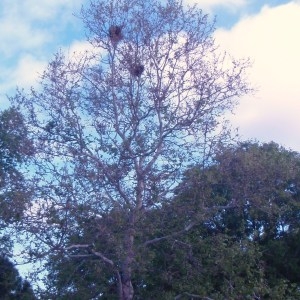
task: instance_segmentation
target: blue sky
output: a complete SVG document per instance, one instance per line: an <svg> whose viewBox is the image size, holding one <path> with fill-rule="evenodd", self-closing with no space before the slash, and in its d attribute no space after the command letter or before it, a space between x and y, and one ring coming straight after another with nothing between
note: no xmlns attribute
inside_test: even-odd
<svg viewBox="0 0 300 300"><path fill-rule="evenodd" d="M198 3L201 8L212 15L217 15L217 29L215 33L216 42L235 57L250 57L253 62L253 66L249 73L250 80L258 89L255 95L246 96L240 99L240 104L235 111L235 115L229 117L234 127L239 127L239 131L243 139L255 138L261 141L269 141L273 140L289 148L300 151L300 78L299 74L300 66L300 1L267 0L184 0L185 3L193 4ZM38 78L55 52L61 49L67 52L79 51L85 47L84 29L80 20L73 15L80 11L80 6L89 0L0 0L0 108L7 107L6 95L13 95L17 85L26 89L37 84Z"/></svg>

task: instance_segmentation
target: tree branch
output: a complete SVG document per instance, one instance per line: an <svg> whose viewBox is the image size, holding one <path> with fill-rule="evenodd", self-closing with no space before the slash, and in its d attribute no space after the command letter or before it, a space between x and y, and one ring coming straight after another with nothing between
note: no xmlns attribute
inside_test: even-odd
<svg viewBox="0 0 300 300"><path fill-rule="evenodd" d="M65 250L69 250L81 248L88 248L92 245L88 244L74 244L70 246L65 248Z"/></svg>
<svg viewBox="0 0 300 300"><path fill-rule="evenodd" d="M109 259L101 253L96 251L92 250L92 253L98 257L99 257L105 262L111 265L112 266L114 266L114 262L113 261Z"/></svg>
<svg viewBox="0 0 300 300"><path fill-rule="evenodd" d="M146 241L143 245L143 246L147 246L151 244L153 244L162 240L168 239L176 236L188 231L192 228L198 223L194 222L193 222L188 225L182 230L175 232L175 233L164 236L163 237L155 238L151 240Z"/></svg>
<svg viewBox="0 0 300 300"><path fill-rule="evenodd" d="M114 266L114 262L108 258L100 252L96 251L92 249L90 244L74 244L64 249L69 250L83 248L88 249L89 247L89 252L90 250L91 254L77 254L71 255L69 256L76 257L91 257L92 255L96 256L100 258L105 262L112 266Z"/></svg>
<svg viewBox="0 0 300 300"><path fill-rule="evenodd" d="M174 237L189 231L196 225L197 225L198 221L194 221L184 227L184 229L162 237L158 237L151 240L146 241L143 245L143 246L147 246L158 242L164 240ZM227 205L223 206L215 206L204 208L202 209L205 211L211 211L217 209L227 209L236 207L237 205L234 199Z"/></svg>

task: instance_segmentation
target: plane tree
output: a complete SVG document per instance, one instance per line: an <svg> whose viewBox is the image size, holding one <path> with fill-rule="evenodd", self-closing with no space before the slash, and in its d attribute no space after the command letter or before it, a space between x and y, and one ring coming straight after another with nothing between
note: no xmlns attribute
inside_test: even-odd
<svg viewBox="0 0 300 300"><path fill-rule="evenodd" d="M248 60L235 60L219 50L213 39L214 22L196 6L186 8L181 1L172 0L164 1L120 0L102 1L91 1L90 5L82 10L81 17L86 26L91 51L66 57L62 52L56 54L41 77L41 85L29 93L20 91L11 99L14 104L24 111L36 151L31 180L28 184L34 186L35 195L27 214L22 220L22 228L26 237L29 258L37 259L51 254L74 259L92 259L111 274L105 285L115 284L115 293L119 299L133 299L136 275L143 264L143 254L154 244L166 239L171 239L192 228L200 215L172 233L163 236L162 232L148 238L146 232L164 224L155 219L148 228L144 222L146 214L159 207L173 195L174 189L188 164L207 161L216 144L228 136L223 127L222 117L226 111L233 109L239 98L252 91L245 76L249 65ZM92 242L82 233L81 224L90 220L92 234L102 243ZM106 291L100 289L99 296Z"/></svg>

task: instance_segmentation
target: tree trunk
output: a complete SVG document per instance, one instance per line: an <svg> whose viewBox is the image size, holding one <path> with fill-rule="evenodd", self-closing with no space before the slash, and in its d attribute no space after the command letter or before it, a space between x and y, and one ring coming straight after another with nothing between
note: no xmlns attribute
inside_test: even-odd
<svg viewBox="0 0 300 300"><path fill-rule="evenodd" d="M132 300L133 298L134 293L132 284L130 279L125 282L126 281L122 280L122 296L120 300Z"/></svg>
<svg viewBox="0 0 300 300"><path fill-rule="evenodd" d="M132 284L132 266L134 259L134 236L133 221L133 217L130 223L131 223L127 233L125 237L124 244L124 249L125 253L124 262L122 266L121 281L120 283L121 287L121 291L120 300L131 300L133 299L134 291Z"/></svg>

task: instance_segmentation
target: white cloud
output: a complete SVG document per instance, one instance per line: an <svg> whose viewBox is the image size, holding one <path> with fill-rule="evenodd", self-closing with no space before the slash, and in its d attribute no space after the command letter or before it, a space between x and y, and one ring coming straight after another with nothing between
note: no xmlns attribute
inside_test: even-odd
<svg viewBox="0 0 300 300"><path fill-rule="evenodd" d="M300 43L298 38L300 25L300 2L292 2L291 3L271 8L267 6L263 7L259 14L243 19L230 30L218 30L215 35L218 43L236 57L250 57L254 62L249 78L259 89L255 98L246 97L241 99L241 103L237 109L236 114L232 119L233 124L240 127L241 134L246 138L255 138L265 141L273 140L282 144L300 151L300 87L299 80L300 58Z"/></svg>
<svg viewBox="0 0 300 300"><path fill-rule="evenodd" d="M72 14L79 11L80 7L86 0L24 0L20 1L0 0L0 63L1 67L0 80L0 100L1 106L7 105L6 94L10 95L14 90L17 85L26 88L37 83L38 73L42 73L43 69L56 51L66 43L65 38L78 23L83 24Z"/></svg>
<svg viewBox="0 0 300 300"><path fill-rule="evenodd" d="M45 0L41 1L33 0L23 0L21 6L18 2L19 10L23 8L26 13L30 18L40 20L45 20L54 19L57 15L67 11L72 12L82 3L82 0ZM71 13L67 14L71 16ZM61 20L62 22L65 20Z"/></svg>
<svg viewBox="0 0 300 300"><path fill-rule="evenodd" d="M0 75L0 103L1 108L8 107L9 103L7 96L14 94L17 87L28 89L32 86L37 84L41 75L47 66L47 62L43 60L40 60L35 57L28 54L21 57L14 68L3 69L3 71Z"/></svg>
<svg viewBox="0 0 300 300"><path fill-rule="evenodd" d="M0 47L0 53L5 56L10 57L25 50L35 49L48 43L56 38L57 32L61 32L70 22L74 22L76 18L71 14L79 10L80 6L85 0L45 0L41 1L37 0L28 0L18 1L2 0L0 4L0 21L1 25L0 30L0 38L1 42Z"/></svg>
<svg viewBox="0 0 300 300"><path fill-rule="evenodd" d="M247 1L248 0L184 0L184 3L187 4L193 5L194 4L198 4L200 8L210 11L215 7L219 6L226 7L232 9L246 5Z"/></svg>
<svg viewBox="0 0 300 300"><path fill-rule="evenodd" d="M75 54L75 56L80 55L78 56L85 54L86 52L90 53L94 51L95 51L95 49L91 43L85 40L81 41L79 40L75 40L69 47L64 49L64 52L68 54L68 57L72 58Z"/></svg>
<svg viewBox="0 0 300 300"><path fill-rule="evenodd" d="M50 39L50 34L38 29L34 29L27 23L22 21L14 22L8 19L1 21L0 38L1 36L0 53L6 57L11 57L15 55L20 51L24 51L36 48L44 43Z"/></svg>
<svg viewBox="0 0 300 300"><path fill-rule="evenodd" d="M42 75L48 64L53 56L49 59L40 59L33 55L29 54L24 54L19 60L14 68L7 69L5 73L0 75L1 80L4 84L0 85L0 89L4 90L12 90L18 86L27 89L34 85L38 84L40 76ZM91 53L93 49L92 45L86 41L74 41L70 46L70 47L62 49L66 56L66 59L74 60L75 61L81 57L86 53Z"/></svg>
<svg viewBox="0 0 300 300"><path fill-rule="evenodd" d="M21 58L16 68L11 74L10 81L15 83L19 86L23 88L28 88L38 81L39 77L41 76L47 65L45 61L39 60L38 60L34 57L30 55L26 55Z"/></svg>
<svg viewBox="0 0 300 300"><path fill-rule="evenodd" d="M55 19L57 15L63 13L68 13L65 15L70 15L69 12L74 12L74 10L79 9L81 5L85 0L45 0L41 1L37 0L26 0L20 1L2 0L1 3L2 17L8 18L6 17L18 16L24 19L38 20L45 21L51 19ZM14 20L17 22L20 20ZM62 22L65 20L59 20Z"/></svg>

